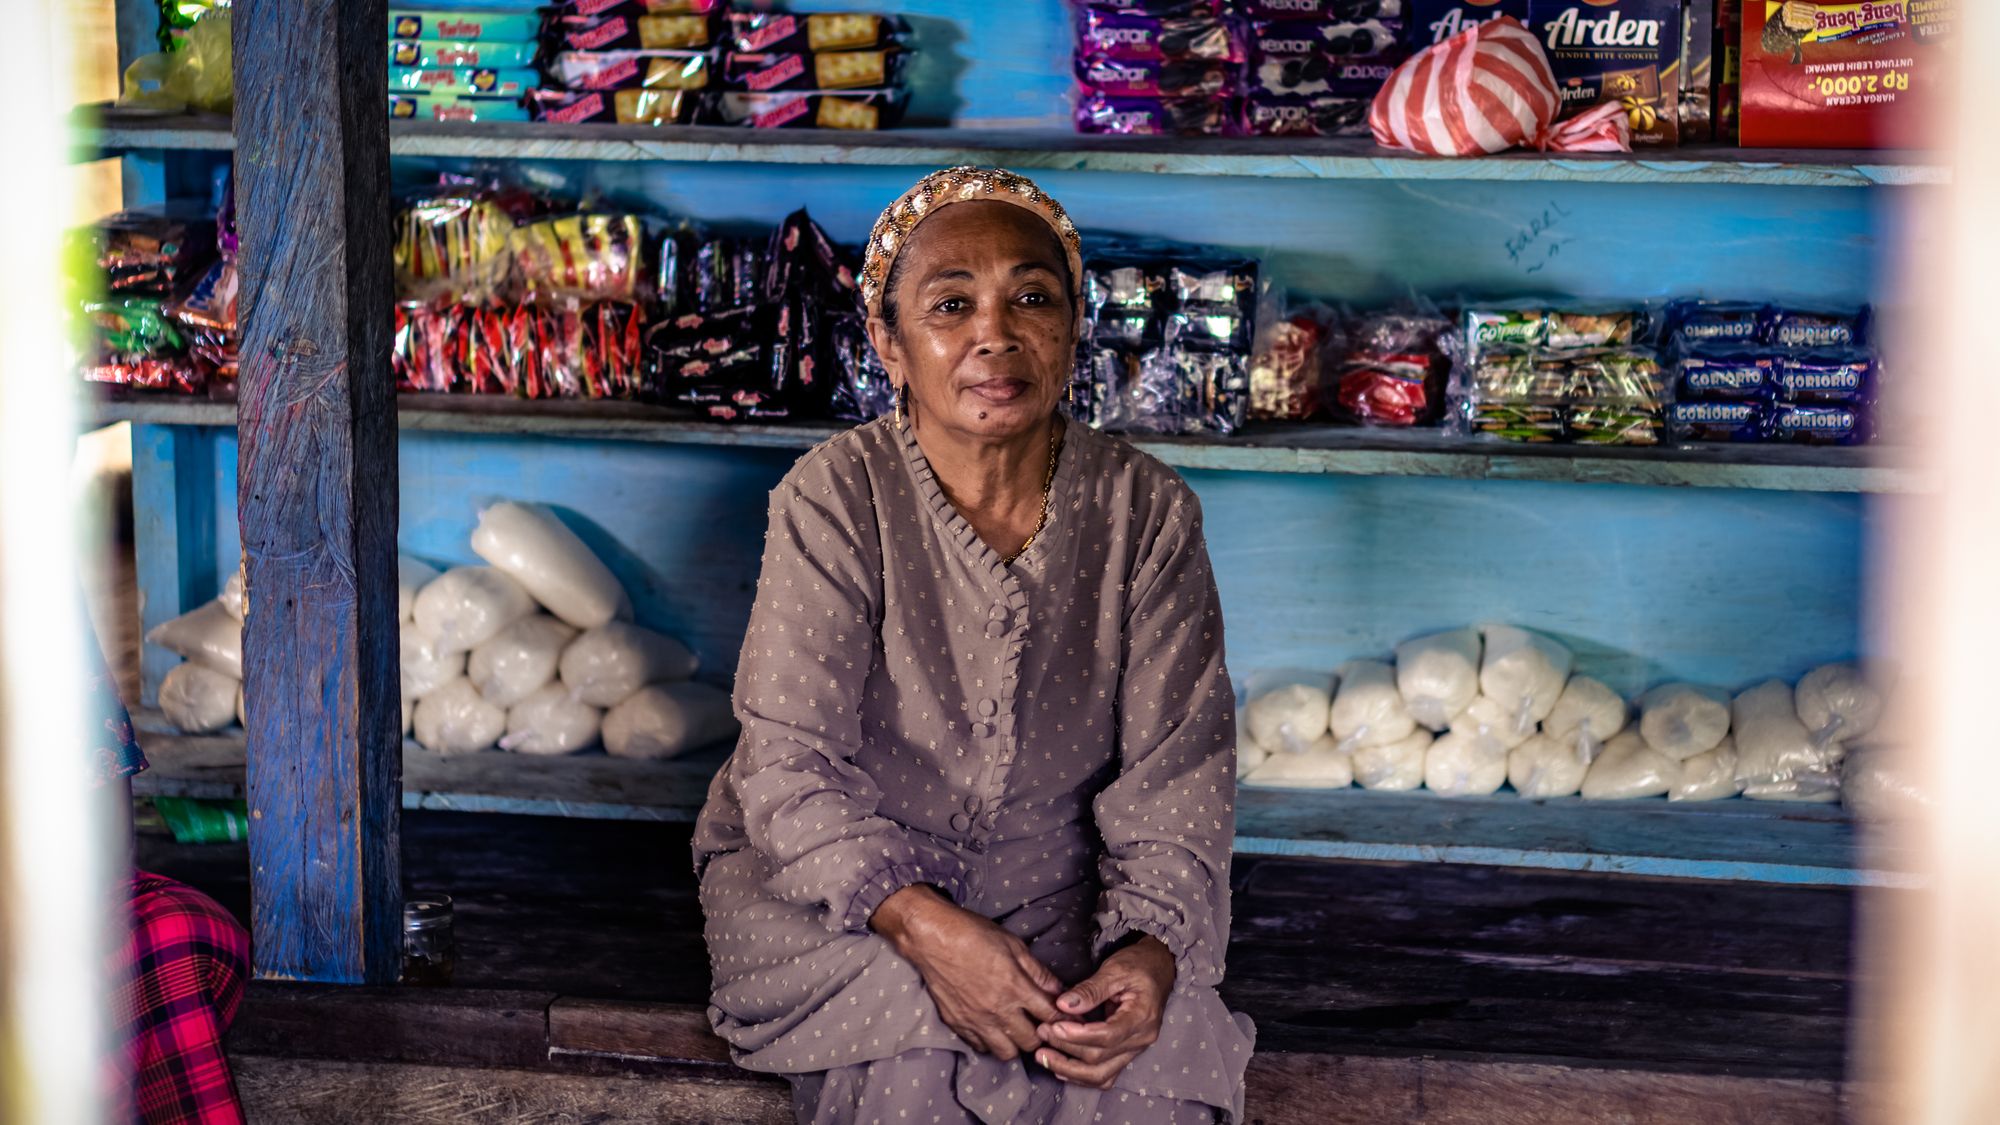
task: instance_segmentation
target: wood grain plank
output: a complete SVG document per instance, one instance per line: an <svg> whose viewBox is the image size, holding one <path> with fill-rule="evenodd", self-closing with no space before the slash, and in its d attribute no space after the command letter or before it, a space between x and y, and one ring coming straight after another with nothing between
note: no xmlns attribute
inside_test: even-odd
<svg viewBox="0 0 2000 1125"><path fill-rule="evenodd" d="M678 1061L731 1064L727 1045L712 1032L703 1006L559 998L550 1008L548 1016L550 1050L618 1055L649 1055Z"/></svg>
<svg viewBox="0 0 2000 1125"><path fill-rule="evenodd" d="M510 1069L355 1063L249 1055L233 1060L248 1118L263 1125L347 1125L362 1121L431 1125L562 1123L688 1125L792 1125L789 1089L779 1080L672 1080L576 1075Z"/></svg>
<svg viewBox="0 0 2000 1125"><path fill-rule="evenodd" d="M257 972L264 977L335 982L392 983L400 974L399 779L400 714L396 617L396 431L388 361L391 299L386 93L385 0L248 0L237 5L233 24L242 290L238 508L246 572L245 684L251 718L246 784L253 825L251 851L257 889L253 919Z"/></svg>
<svg viewBox="0 0 2000 1125"><path fill-rule="evenodd" d="M536 1067L546 1064L548 1043L547 1013L556 996L550 992L481 989L333 987L258 981L250 986L227 1043L231 1055L241 1053L369 1061L482 1066Z"/></svg>

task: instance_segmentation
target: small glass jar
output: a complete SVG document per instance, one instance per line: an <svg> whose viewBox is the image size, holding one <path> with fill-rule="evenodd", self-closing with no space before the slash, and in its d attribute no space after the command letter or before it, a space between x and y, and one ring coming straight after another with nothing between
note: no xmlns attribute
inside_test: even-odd
<svg viewBox="0 0 2000 1125"><path fill-rule="evenodd" d="M422 986L444 986L451 982L456 960L452 899L443 893L410 897L403 904L403 983Z"/></svg>

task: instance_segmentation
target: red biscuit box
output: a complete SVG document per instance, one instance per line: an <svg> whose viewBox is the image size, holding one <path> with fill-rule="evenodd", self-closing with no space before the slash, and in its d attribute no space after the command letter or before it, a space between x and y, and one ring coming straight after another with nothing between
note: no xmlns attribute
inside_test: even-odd
<svg viewBox="0 0 2000 1125"><path fill-rule="evenodd" d="M1921 144L1921 109L1941 84L1955 46L1954 19L1957 0L1864 0L1860 2L1814 2L1810 0L1744 0L1741 43L1740 142L1744 147L1865 148L1913 147Z"/></svg>

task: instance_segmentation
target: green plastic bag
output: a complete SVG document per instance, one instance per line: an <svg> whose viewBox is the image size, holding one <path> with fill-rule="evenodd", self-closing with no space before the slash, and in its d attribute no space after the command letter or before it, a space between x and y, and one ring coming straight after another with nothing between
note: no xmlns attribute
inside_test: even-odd
<svg viewBox="0 0 2000 1125"><path fill-rule="evenodd" d="M123 77L119 107L173 113L191 109L224 114L233 110L231 11L220 7L192 24L185 32L176 49L141 56L128 66Z"/></svg>
<svg viewBox="0 0 2000 1125"><path fill-rule="evenodd" d="M239 800L219 800L167 797L153 797L153 804L178 844L202 844L246 841L250 829L246 802Z"/></svg>

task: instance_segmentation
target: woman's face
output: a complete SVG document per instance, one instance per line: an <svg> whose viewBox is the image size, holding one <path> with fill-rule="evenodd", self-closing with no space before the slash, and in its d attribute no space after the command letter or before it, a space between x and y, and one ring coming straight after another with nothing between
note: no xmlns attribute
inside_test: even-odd
<svg viewBox="0 0 2000 1125"><path fill-rule="evenodd" d="M1077 312L1070 300L1066 257L1053 231L1035 215L1009 203L980 201L950 205L922 223L898 258L894 287L888 295L898 314L894 329L879 317L869 320L869 333L895 385L909 384L914 412L924 426L936 425L982 438L1001 439L1028 432L1051 416L1072 375Z"/></svg>

